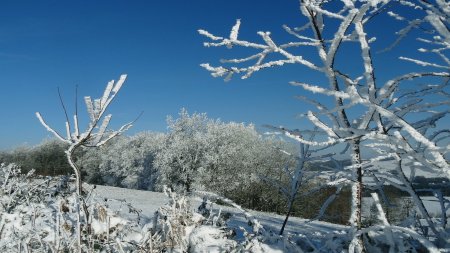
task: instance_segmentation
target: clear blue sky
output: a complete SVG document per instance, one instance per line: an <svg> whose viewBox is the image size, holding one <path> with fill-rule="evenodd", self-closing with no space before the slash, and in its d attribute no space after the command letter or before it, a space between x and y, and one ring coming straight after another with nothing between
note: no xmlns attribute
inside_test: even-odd
<svg viewBox="0 0 450 253"><path fill-rule="evenodd" d="M121 73L129 74L127 81L111 109L113 116L113 127L132 120L143 110L144 114L130 133L147 130L156 131L166 131L166 115L176 115L183 106L190 112L206 112L212 118L220 118L225 121L252 122L257 125L270 124L302 128L295 116L305 110L305 105L293 97L302 93L299 89L288 85L288 81L299 80L310 73L296 66L260 72L248 80L234 79L226 84L220 79L213 78L198 65L207 61L217 65L219 59L231 54L224 49L203 48L202 42L206 40L196 32L201 28L217 34L227 35L236 18L242 18L241 34L250 40L257 39L256 30L272 31L275 37L286 38L280 26L286 24L298 26L304 23L298 12L298 1L248 0L136 1L3 1L0 11L0 149L12 148L25 144L36 144L50 135L39 123L34 114L39 110L52 126L63 129L64 115L59 103L57 92L59 86L70 110L73 110L74 86L79 84L80 110L85 108L81 99L83 95L100 96L108 80L118 78ZM388 73L392 66L385 66ZM84 127L88 122L81 122Z"/></svg>

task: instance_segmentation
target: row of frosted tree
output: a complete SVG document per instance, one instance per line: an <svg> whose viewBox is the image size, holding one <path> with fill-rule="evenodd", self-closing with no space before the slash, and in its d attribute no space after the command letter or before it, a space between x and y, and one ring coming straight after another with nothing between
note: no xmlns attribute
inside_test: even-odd
<svg viewBox="0 0 450 253"><path fill-rule="evenodd" d="M95 184L102 184L137 189L161 191L165 185L180 192L191 192L197 190L214 191L230 198L239 195L245 199L244 195L250 196L254 193L253 199L248 198L249 205L256 208L258 202L264 199L255 187L258 183L263 188L262 178L270 176L277 177L283 176L280 168L293 167L297 161L285 152L296 153L297 146L278 137L261 135L252 125L209 119L205 113L189 113L183 108L177 118L168 117L168 133L144 132L131 136L118 136L99 148L85 147L75 151L74 162L80 170L83 181ZM34 169L38 175L51 176L72 174L73 170L67 162L66 155L67 144L57 140L48 140L34 147L23 147L0 153L0 162L5 164L14 163L20 165L24 172Z"/></svg>

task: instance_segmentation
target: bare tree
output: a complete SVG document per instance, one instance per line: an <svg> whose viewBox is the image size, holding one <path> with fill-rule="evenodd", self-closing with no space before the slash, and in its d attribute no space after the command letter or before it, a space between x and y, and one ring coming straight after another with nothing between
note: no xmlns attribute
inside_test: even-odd
<svg viewBox="0 0 450 253"><path fill-rule="evenodd" d="M287 198L287 203L286 216L281 228L279 234L283 235L284 230L290 216L300 188L304 183L317 177L318 175L324 173L316 172L312 173L307 171L307 164L313 162L319 162L328 159L334 155L334 153L329 153L317 154L321 151L329 147L314 149L308 144L300 143L299 153L298 155L290 153L284 150L278 150L281 152L292 157L296 160L295 166L292 170L287 164L282 170L288 179L289 186L285 186L284 183L279 180L265 176L260 176L262 180L268 183L281 192ZM284 128L268 126L278 132L280 131L291 137L304 138L309 135L308 141L312 142L318 133L317 128L312 131L303 131L303 133L297 130L295 131L289 130ZM321 211L321 217L329 205L337 195L333 194L329 199L328 204L324 205ZM342 187L338 187L337 193L341 192Z"/></svg>
<svg viewBox="0 0 450 253"><path fill-rule="evenodd" d="M38 111L36 115L42 125L58 139L69 144L66 154L67 159L75 174L76 180L76 194L78 198L78 204L77 208L78 214L77 227L77 231L79 250L81 253L81 220L80 203L81 201L85 219L88 223L89 214L82 198L82 188L81 171L74 160L75 151L82 146L87 147L98 147L104 144L116 136L122 133L132 127L132 122L125 124L118 130L111 131L107 129L112 116L111 114L105 115L106 110L121 88L127 76L122 74L117 82L113 80L108 83L102 97L97 99L92 100L90 96L84 97L90 121L88 126L84 132L80 132L77 110L74 115L72 125L70 123L64 103L61 98L61 103L66 116L65 129L66 127L66 138L48 125Z"/></svg>
<svg viewBox="0 0 450 253"><path fill-rule="evenodd" d="M396 160L397 174L384 169L383 181L409 188L403 166L413 170L422 169L450 176L450 169L446 156L450 147L440 140L448 135L448 129L427 133L432 128L443 118L448 115L448 79L450 79L448 54L449 44L449 10L448 3L438 0L433 3L426 1L320 1L300 0L300 13L309 20L304 26L295 28L284 26L285 31L297 40L278 45L269 32L258 32L262 39L261 43L250 42L238 38L241 21L237 20L228 37L220 37L203 30L198 32L213 41L203 43L208 47L218 47L225 46L231 49L236 46L256 49L258 52L247 57L226 60L222 60L223 66L214 67L209 64L201 64L216 77L224 77L228 81L235 73L244 79L263 69L291 64L298 64L312 71L322 73L328 82L328 87L315 85L303 82L291 82L291 84L316 94L331 98L334 102L334 108L329 108L318 99L303 97L298 98L314 105L318 111L309 111L304 114L314 126L325 132L328 136L325 141L313 142L299 136L292 136L299 142L308 145L322 146L344 143L350 149L351 165L344 168L352 172L349 177L342 179L340 184L352 184L352 210L349 222L353 228L353 233L357 240L353 240L352 248L359 252L363 251L361 213L362 203L363 175L379 180L378 170L369 170L374 163L388 159ZM374 57L371 47L376 41L367 27L379 15L387 15L399 20L405 19L391 10L411 7L419 12L417 19L408 22L407 27L399 32L395 44L405 37L410 30L417 27L425 30L424 37L416 39L434 47L427 49L420 48L419 52L437 54L444 64L416 59L409 57L400 57L400 60L415 63L426 68L426 71L412 71L389 78L383 85L376 77ZM361 63L362 72L355 70L345 73L345 62ZM353 44L352 50L360 51L356 56L346 55L343 65L342 56L346 54L343 44ZM299 54L298 47L314 50L319 58L312 58L305 54ZM363 151L374 148L379 155L368 159L362 156ZM400 87L409 81L415 86L413 91ZM434 230L436 237L445 237L442 231ZM430 24L427 28L420 27L421 24ZM437 68L446 71L435 71L429 68ZM411 188L408 192L413 195L415 189ZM435 228L430 218L430 227ZM419 210L423 207L418 201Z"/></svg>

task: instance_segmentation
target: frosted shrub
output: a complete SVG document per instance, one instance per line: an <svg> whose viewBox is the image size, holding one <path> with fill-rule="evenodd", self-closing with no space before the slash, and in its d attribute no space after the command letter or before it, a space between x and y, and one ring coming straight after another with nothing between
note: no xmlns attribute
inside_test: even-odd
<svg viewBox="0 0 450 253"><path fill-rule="evenodd" d="M80 160L89 171L87 171L91 181L96 179L108 184L128 188L154 190L157 176L157 170L153 164L156 153L160 146L164 135L148 132L144 132L133 136L120 136L96 150L88 149Z"/></svg>
<svg viewBox="0 0 450 253"><path fill-rule="evenodd" d="M0 250L3 252L13 252L20 248L35 248L40 241L48 236L52 232L53 228L48 219L42 217L41 214L45 214L46 204L53 204L45 201L46 193L41 186L47 182L45 180L39 183L30 181L33 172L26 174L21 174L20 168L13 164L6 165L2 164L0 167L0 180L1 185L0 192L0 211L1 215L0 226ZM36 231L35 228L38 223L44 228L40 231ZM44 242L41 247L48 248L49 246Z"/></svg>
<svg viewBox="0 0 450 253"><path fill-rule="evenodd" d="M230 217L228 216L221 216L220 212L215 214L206 207L206 198L198 209L201 212L194 212L190 205L187 195L177 193L172 191L168 188L164 187L165 194L170 198L169 202L155 213L152 231L153 237L158 239L152 245L159 245L158 252L169 249L182 252L220 252L231 249L236 243L228 238L233 234L224 227L225 223L222 217ZM153 250L158 249L153 246Z"/></svg>
<svg viewBox="0 0 450 253"><path fill-rule="evenodd" d="M70 179L66 177L52 178L35 178L32 173L20 174L20 170L15 164L0 166L0 210L1 214L0 225L0 252L18 252L22 250L36 252L73 252L76 248L77 240L75 236L78 219L77 202L77 196L73 193L75 189L74 179ZM100 203L91 195L85 202L87 212L89 216L88 222L81 222L81 248L83 252L90 252L94 250L112 252L134 251L145 250L141 246L141 242L144 238L147 230L139 224L140 218L139 211L126 204L122 204L123 209L114 211L108 207L108 202Z"/></svg>
<svg viewBox="0 0 450 253"><path fill-rule="evenodd" d="M235 242L228 241L224 244L228 246L226 251L233 252L273 252L274 249L278 249L284 252L302 252L302 249L298 246L296 241L291 235L281 236L263 227L259 221L249 212L229 199L210 192L198 191L195 193L203 198L203 202L199 208L199 211L209 218L204 222L208 224L208 220L211 220L215 232L222 231L221 234L222 238L230 238L238 234L242 234L242 238L239 237L235 238ZM248 227L239 227L239 231L233 231L233 229L227 227L228 214L221 215L221 208L215 215L211 208L207 209L207 199L220 202L234 207L244 215ZM223 225L218 231L216 225ZM272 245L269 248L268 245Z"/></svg>
<svg viewBox="0 0 450 253"><path fill-rule="evenodd" d="M188 247L184 238L186 234L186 228L193 225L193 213L190 209L190 205L186 196L178 194L165 187L164 190L165 194L170 198L169 203L162 207L155 213L152 230L156 233L160 233L161 240L166 248L174 248L176 247L184 250Z"/></svg>

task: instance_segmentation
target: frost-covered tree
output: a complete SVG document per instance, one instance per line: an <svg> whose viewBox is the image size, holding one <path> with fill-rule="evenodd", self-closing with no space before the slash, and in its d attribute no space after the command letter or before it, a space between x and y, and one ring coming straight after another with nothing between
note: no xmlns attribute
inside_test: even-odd
<svg viewBox="0 0 450 253"><path fill-rule="evenodd" d="M154 190L157 177L157 170L153 163L165 135L153 133L144 132L133 136L119 138L110 145L106 146L100 150L100 156L99 173L102 178L102 181L109 185L116 185L128 188Z"/></svg>
<svg viewBox="0 0 450 253"><path fill-rule="evenodd" d="M205 157L205 162L201 175L201 181L204 190L211 191L231 199L249 208L260 210L274 211L281 212L285 203L280 197L279 192L267 187L267 185L261 178L269 177L274 178L280 178L280 173L279 168L289 164L293 166L295 162L288 156L280 153L277 149L282 149L292 153L296 153L296 147L290 143L272 136L262 135L258 133L252 124L248 125L241 123L215 121L208 124L207 138L207 151Z"/></svg>
<svg viewBox="0 0 450 253"><path fill-rule="evenodd" d="M259 179L257 175L268 173L273 168L282 163L276 163L280 159L274 155L277 151L273 148L277 143L268 139L264 139L255 129L253 125L246 125L242 123L226 123L219 121L214 121L207 124L206 144L207 149L205 157L205 164L202 171L203 184L209 191L213 191L227 197L232 197L237 191L246 190L250 191L256 184Z"/></svg>
<svg viewBox="0 0 450 253"><path fill-rule="evenodd" d="M81 252L82 245L81 238L81 219L80 202L83 202L82 206L85 219L87 222L89 215L86 207L82 198L82 183L80 167L76 164L74 154L81 147L99 147L103 145L113 138L117 136L130 128L133 122L128 123L124 125L118 130L111 131L107 129L112 116L111 114L105 115L107 109L121 88L126 79L126 75L122 75L117 82L113 80L108 83L105 89L102 97L94 100L89 96L84 97L90 122L85 131L81 132L79 126L78 116L77 111L74 115L72 125L70 122L64 103L60 96L62 106L64 110L66 117L65 127L66 131L66 138L48 125L38 111L36 115L42 125L58 139L63 142L69 145L66 151L66 157L75 174L76 180L76 194L78 202L77 237L78 239L78 251Z"/></svg>
<svg viewBox="0 0 450 253"><path fill-rule="evenodd" d="M168 118L169 131L163 141L162 146L158 151L154 163L160 175L158 182L159 188L165 183L173 188L184 191L205 189L209 191L213 191L235 199L241 194L242 200L248 200L253 191L260 197L261 190L255 186L260 180L258 175L274 173L275 169L286 163L286 158L281 159L275 147L286 143L262 137L255 129L253 125L246 125L242 123L226 122L210 119L204 114L195 113L190 115L182 108L178 119Z"/></svg>
<svg viewBox="0 0 450 253"><path fill-rule="evenodd" d="M72 125L69 120L65 106L61 98L61 103L65 112L66 118L65 126L66 130L66 137L65 137L49 126L38 111L36 115L42 125L58 139L63 142L70 144L66 152L67 158L74 171L76 177L77 191L78 196L82 194L82 188L81 173L80 169L74 161L74 155L76 150L80 147L99 147L103 145L113 138L117 136L130 128L133 122L128 123L124 125L118 130L111 131L107 129L112 116L111 114L105 115L107 109L121 88L126 79L126 75L122 75L117 82L113 80L108 83L102 97L94 100L89 96L84 97L88 115L90 120L88 126L83 133L80 131L77 111L74 115Z"/></svg>
<svg viewBox="0 0 450 253"><path fill-rule="evenodd" d="M296 161L293 167L290 163L285 165L282 170L288 180L288 184L286 185L279 179L264 176L262 179L270 184L281 192L287 200L286 217L283 223L279 234L282 235L292 211L300 188L305 182L311 181L323 173L308 171L307 166L314 162L320 162L324 160L328 160L334 154L323 152L327 147L316 150L309 144L300 143L299 153L291 153L285 150L281 150L279 151L291 157ZM298 131L290 131L285 129L275 128L277 130L281 130L290 135L301 136L306 139L305 135L309 135L309 142L313 141L317 133L317 128L312 131L306 131L302 134ZM340 192L342 190L342 186L337 188L336 193L331 195L321 209L318 218L324 215L324 212ZM321 150L323 154L316 154Z"/></svg>
<svg viewBox="0 0 450 253"><path fill-rule="evenodd" d="M351 164L343 169L352 172L335 181L352 187L352 214L349 221L352 226L355 237L350 247L362 252L361 225L362 192L364 183L363 176L379 182L397 185L411 194L420 210L422 206L408 182L405 167L412 171L421 170L450 175L448 159L449 147L444 140L448 137L448 127L440 128L438 124L448 115L449 45L449 17L450 9L446 1L353 1L349 0L335 1L320 1L300 0L300 13L306 20L306 24L299 27L282 26L296 40L285 43L278 43L269 32L257 32L263 42L250 42L239 38L240 20L232 27L229 37L216 36L204 30L198 32L213 41L206 42L204 46L213 47L225 46L231 48L238 46L256 49L257 53L241 58L222 60L223 66L214 67L209 64L201 64L216 77L225 77L226 81L236 74L246 78L263 69L291 64L296 64L309 70L323 74L326 85L310 84L308 79L290 83L323 97L300 97L316 107L316 111L309 111L304 114L312 124L327 134L326 140L311 142L298 135L287 134L304 144L322 146L344 143L348 147ZM407 39L424 43L418 50L427 60L415 54L397 57L393 52L398 44ZM391 17L391 22L407 22L406 27L397 32L397 36L387 36L386 32L372 28L383 25L381 21ZM404 66L396 74L376 72L381 65L402 60ZM376 162L391 159L395 174L389 169L373 169ZM433 229L436 237L445 239L447 232ZM322 101L324 97L329 97L335 103L332 107ZM373 53L387 49L390 55ZM377 61L377 56L388 57L381 63ZM304 53L305 49L314 52L317 57ZM391 46L383 43L389 39L394 42ZM368 150L372 149L378 154L374 157ZM416 34L409 32L417 28ZM434 53L438 57L426 56ZM428 226L433 227L431 219ZM430 132L437 125L437 130Z"/></svg>
<svg viewBox="0 0 450 253"><path fill-rule="evenodd" d="M170 115L167 120L169 132L166 137L160 151L156 156L155 163L159 170L159 176L158 181L161 186L166 184L179 191L191 192L196 186L197 172L201 169L203 156L205 152L205 145L204 134L206 131L206 126L209 120L205 114L194 113L190 116L186 109L182 109L179 114L179 118L174 120Z"/></svg>
<svg viewBox="0 0 450 253"><path fill-rule="evenodd" d="M210 191L216 192L228 197L230 193L243 186L242 182L248 182L252 181L245 165L250 166L252 165L248 162L244 165L241 163L249 160L246 154L252 151L257 135L252 126L247 127L243 124L231 123L225 123L218 121L214 121L207 124L207 131L205 135L206 152L205 153L205 162L201 174L203 185Z"/></svg>

